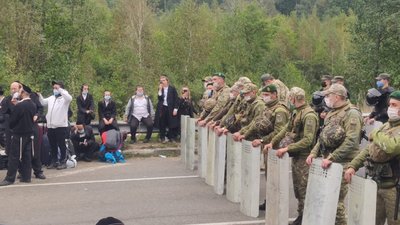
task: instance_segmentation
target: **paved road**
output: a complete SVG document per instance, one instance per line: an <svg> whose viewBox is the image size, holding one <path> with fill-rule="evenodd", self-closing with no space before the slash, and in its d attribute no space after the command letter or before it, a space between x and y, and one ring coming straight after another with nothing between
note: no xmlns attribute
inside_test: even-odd
<svg viewBox="0 0 400 225"><path fill-rule="evenodd" d="M73 224L78 225L95 224L101 217L114 216L129 224L151 225L156 224L211 224L215 223L232 224L257 224L264 219L264 212L257 218L245 217L239 210L239 205L227 201L225 197L214 194L213 189L193 172L186 170L179 158L136 158L130 159L124 164L113 165L97 162L87 163L83 162L78 164L78 168L60 171L54 170L44 170L48 179L44 180L33 179L32 183L28 185L17 183L13 185L0 188L0 197L2 205L0 207L0 224L15 225L36 225ZM265 189L262 184L260 200L264 198ZM5 176L6 171L0 171L0 180ZM296 217L292 209L291 217ZM262 175L262 183L264 182L264 175Z"/></svg>

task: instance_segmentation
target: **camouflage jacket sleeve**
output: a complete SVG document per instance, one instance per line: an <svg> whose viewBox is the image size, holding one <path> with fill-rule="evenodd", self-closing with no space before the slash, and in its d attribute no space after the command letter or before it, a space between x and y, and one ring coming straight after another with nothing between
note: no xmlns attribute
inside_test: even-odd
<svg viewBox="0 0 400 225"><path fill-rule="evenodd" d="M205 119L206 122L208 122L212 120L218 113L226 104L229 100L229 96L230 90L229 88L225 88L222 92L218 98L218 100L215 106L210 113Z"/></svg>
<svg viewBox="0 0 400 225"><path fill-rule="evenodd" d="M310 153L312 155L315 157L318 157L319 155L320 147L320 143L318 139L317 142L313 148L312 149Z"/></svg>
<svg viewBox="0 0 400 225"><path fill-rule="evenodd" d="M252 123L254 122L256 118L258 118L262 116L266 106L265 106L264 102L259 102L254 106L253 111L249 117L248 120L252 121L245 126L241 128L240 133L241 134L243 135L244 134L252 127Z"/></svg>
<svg viewBox="0 0 400 225"><path fill-rule="evenodd" d="M350 163L350 164L347 166L353 168L356 172L359 168L363 167L364 163L367 159L368 155L369 157L369 152L368 148L366 148L360 152Z"/></svg>
<svg viewBox="0 0 400 225"><path fill-rule="evenodd" d="M270 133L264 137L262 139L264 143L268 143L272 141L273 137L274 137L282 130L283 130L288 123L289 119L289 114L286 110L279 108L275 110L275 117L274 130Z"/></svg>
<svg viewBox="0 0 400 225"><path fill-rule="evenodd" d="M222 117L220 121L221 121L220 126L222 127L226 125L224 123L227 117L233 114L234 114L235 110L235 109L240 102L241 101L235 101L231 106L226 114Z"/></svg>
<svg viewBox="0 0 400 225"><path fill-rule="evenodd" d="M230 107L232 104L229 103L231 102L227 102L227 104L221 109L222 110L218 112L212 120L215 121L221 120L225 114L229 111Z"/></svg>
<svg viewBox="0 0 400 225"><path fill-rule="evenodd" d="M374 144L375 144L382 150L386 153L390 155L396 155L400 154L400 136L393 137L384 132L380 129L373 131L371 134L371 139L372 139Z"/></svg>
<svg viewBox="0 0 400 225"><path fill-rule="evenodd" d="M354 109L350 109L345 118L343 122L343 127L346 133L345 138L341 145L330 154L331 160L335 162L350 161L357 153L359 149L360 137L362 125L362 120L361 116L358 111Z"/></svg>
<svg viewBox="0 0 400 225"><path fill-rule="evenodd" d="M304 129L303 133L303 137L298 141L294 143L288 145L288 152L290 153L305 152L309 152L313 146L316 137L316 133L318 128L318 119L316 115L312 113L308 113L303 119Z"/></svg>
<svg viewBox="0 0 400 225"><path fill-rule="evenodd" d="M289 130L289 123L287 123L284 128L277 133L278 134L274 136L271 141L273 148L276 148L279 144L279 143L285 136L287 132L291 132Z"/></svg>

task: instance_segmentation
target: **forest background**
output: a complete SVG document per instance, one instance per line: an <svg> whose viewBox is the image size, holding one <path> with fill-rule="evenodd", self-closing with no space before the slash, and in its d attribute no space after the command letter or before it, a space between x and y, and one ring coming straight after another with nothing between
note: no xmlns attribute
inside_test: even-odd
<svg viewBox="0 0 400 225"><path fill-rule="evenodd" d="M262 73L271 73L286 83L288 87L297 86L304 88L310 94L319 88L321 74L344 75L354 103L362 103L366 90L375 84L374 77L383 71L392 74L394 87L398 89L400 82L400 0L207 0L0 0L0 84L7 90L11 81L20 80L45 95L51 95L51 80L63 80L68 91L75 97L80 94L80 85L87 82L96 102L100 100L105 89L111 90L121 116L127 101L134 93L135 85L143 85L147 93L156 101L159 74L167 74L172 84L178 88L187 85L192 91L192 96L196 101L201 97L203 90L201 79L217 71L225 73L230 86L239 76L247 76L259 85ZM77 108L74 102L71 107Z"/></svg>

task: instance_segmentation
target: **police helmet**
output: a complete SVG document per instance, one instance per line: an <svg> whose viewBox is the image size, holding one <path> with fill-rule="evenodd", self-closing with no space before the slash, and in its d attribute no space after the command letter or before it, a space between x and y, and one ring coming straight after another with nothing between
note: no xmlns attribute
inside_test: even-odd
<svg viewBox="0 0 400 225"><path fill-rule="evenodd" d="M314 106L318 106L322 104L324 100L324 96L322 92L321 91L317 91L313 93L312 96L312 103Z"/></svg>
<svg viewBox="0 0 400 225"><path fill-rule="evenodd" d="M379 98L382 94L375 88L372 88L368 90L366 97L366 101L367 105L372 106L376 105L378 103L379 99Z"/></svg>

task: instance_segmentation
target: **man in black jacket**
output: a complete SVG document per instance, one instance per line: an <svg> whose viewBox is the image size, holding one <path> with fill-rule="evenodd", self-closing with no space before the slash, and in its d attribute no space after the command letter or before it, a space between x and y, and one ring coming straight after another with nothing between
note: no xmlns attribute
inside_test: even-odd
<svg viewBox="0 0 400 225"><path fill-rule="evenodd" d="M21 87L14 97L18 98L22 97L21 101L14 103L16 104L10 117L9 124L12 136L11 139L11 146L9 154L9 158L7 175L4 180L0 182L0 186L4 186L12 184L15 182L16 174L19 166L20 166L21 176L20 182L31 182L31 175L32 169L31 165L32 147L34 124L34 117L36 114L36 106L29 97L31 92L30 88L24 85L20 84Z"/></svg>
<svg viewBox="0 0 400 225"><path fill-rule="evenodd" d="M111 92L106 90L104 93L104 99L98 103L99 124L98 129L101 135L104 132L112 129L119 130L119 129L116 118L116 113L117 115L116 109L116 105L111 96Z"/></svg>
<svg viewBox="0 0 400 225"><path fill-rule="evenodd" d="M90 125L92 119L94 119L94 104L93 97L89 92L89 87L86 83L81 86L81 93L76 99L77 106L78 110L77 115L77 119L78 121L82 121L85 125Z"/></svg>
<svg viewBox="0 0 400 225"><path fill-rule="evenodd" d="M180 120L177 115L178 115L179 101L178 95L175 87L171 86L167 77L163 75L160 77L160 81L158 93L158 101L157 108L155 116L155 127L158 127L160 130L160 142L166 143L165 137L167 136L171 142L175 142L177 137ZM166 135L166 128L168 128L168 134Z"/></svg>
<svg viewBox="0 0 400 225"><path fill-rule="evenodd" d="M92 127L88 125L86 125L81 121L78 120L75 126L72 130L71 136L71 140L73 144L77 157L77 160L83 159L84 161L88 162L92 161L93 153L99 149L99 145L98 144L95 140L95 138Z"/></svg>

